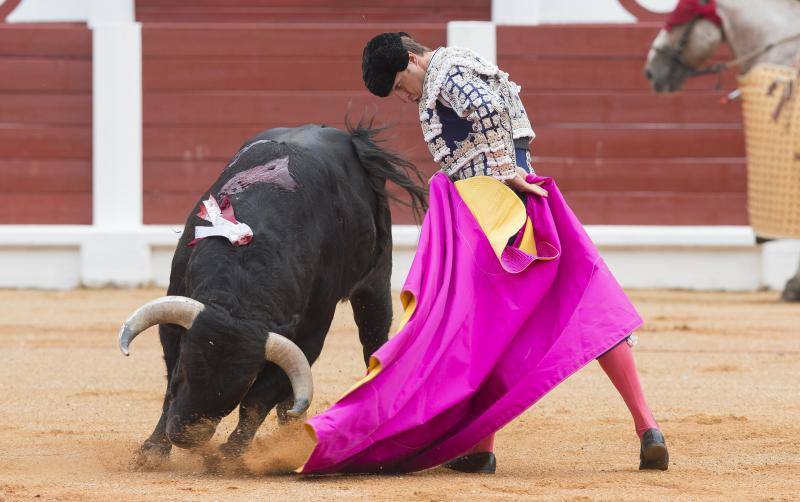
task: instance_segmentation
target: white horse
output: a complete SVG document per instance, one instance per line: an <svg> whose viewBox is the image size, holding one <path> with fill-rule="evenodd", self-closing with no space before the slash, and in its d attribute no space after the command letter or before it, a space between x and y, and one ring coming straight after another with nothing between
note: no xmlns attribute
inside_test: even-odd
<svg viewBox="0 0 800 502"><path fill-rule="evenodd" d="M654 91L661 93L679 91L687 77L700 70L718 46L724 42L730 46L740 73L745 73L756 64L764 62L786 65L795 65L800 57L800 0L716 0L716 14L721 21L721 27L708 17L694 17L687 22L674 27L669 31L662 29L653 42L647 58L645 73ZM782 297L785 301L800 301L800 268L794 277L787 282ZM684 3L690 3L701 10L710 8L709 0L680 0L678 8L687 7Z"/></svg>
<svg viewBox="0 0 800 502"><path fill-rule="evenodd" d="M800 0L716 0L716 13L722 21L721 27L703 16L695 21L680 25L669 31L662 29L656 37L649 52L645 69L645 74L656 92L673 92L680 89L686 77L694 70L700 69L722 42L728 43L736 59L753 54L751 58L738 65L740 73L745 73L755 64L763 62L787 65L795 64L800 47L800 37L790 38L800 33ZM760 50L781 39L785 41L759 54ZM692 0L702 6L708 5L709 0Z"/></svg>

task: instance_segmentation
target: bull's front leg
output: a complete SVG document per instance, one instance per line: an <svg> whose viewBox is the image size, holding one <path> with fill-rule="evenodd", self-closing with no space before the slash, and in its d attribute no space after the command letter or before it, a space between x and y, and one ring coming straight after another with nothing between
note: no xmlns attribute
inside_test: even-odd
<svg viewBox="0 0 800 502"><path fill-rule="evenodd" d="M388 274L383 280L378 281L374 284L368 284L363 288L351 295L350 300L355 320L359 330L359 338L362 345L365 364L369 364L370 356L387 341L392 319L392 304L389 278Z"/></svg>
<svg viewBox="0 0 800 502"><path fill-rule="evenodd" d="M285 373L272 363L268 363L268 365L251 387L242 401L239 408L239 420L237 426L231 433L225 443L220 446L220 451L225 457L232 458L241 456L250 445L257 431L271 410L280 402L288 398L291 394L291 385Z"/></svg>
<svg viewBox="0 0 800 502"><path fill-rule="evenodd" d="M286 374L278 366L268 362L267 365L251 387L240 404L239 421L234 431L230 434L226 443L220 446L220 450L226 457L231 458L241 456L250 445L257 431L271 410L279 403L287 401L291 402L292 394L291 384ZM316 315L313 321L299 325L297 331L306 335L295 340L298 346L306 356L312 366L320 354L325 336L331 324L335 311L335 303L323 309L316 310Z"/></svg>
<svg viewBox="0 0 800 502"><path fill-rule="evenodd" d="M169 457L171 450L171 444L166 436L166 420L170 402L169 391L167 391L162 408L162 413L152 434L140 447L134 455L131 465L135 470L149 470L156 469L164 463Z"/></svg>
<svg viewBox="0 0 800 502"><path fill-rule="evenodd" d="M269 361L240 403L239 422L224 444L219 447L222 454L229 458L240 457L250 445L257 431L270 411L279 403L292 397L292 388L288 376L276 365ZM336 303L313 308L314 316L308 316L306 321L299 324L294 332L303 334L292 338L305 355L310 365L314 364L321 352L324 339L334 317ZM312 300L313 306L318 304Z"/></svg>
<svg viewBox="0 0 800 502"><path fill-rule="evenodd" d="M151 470L159 467L168 459L172 446L166 435L167 417L171 401L170 384L179 353L179 344L180 336L184 334L186 330L178 325L159 325L159 332L164 351L164 355L167 371L167 384L160 417L150 437L146 439L134 455L131 465L135 470Z"/></svg>

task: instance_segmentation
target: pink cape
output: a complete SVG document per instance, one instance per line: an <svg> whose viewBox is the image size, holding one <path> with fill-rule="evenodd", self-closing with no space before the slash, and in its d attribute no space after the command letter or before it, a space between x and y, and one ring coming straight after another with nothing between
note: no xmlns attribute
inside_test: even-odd
<svg viewBox="0 0 800 502"><path fill-rule="evenodd" d="M466 452L483 438L503 427L573 373L623 340L643 322L550 178L534 179L550 192L547 198L529 195L526 208L512 191L492 178L480 177L453 183L441 172L430 182L430 207L422 227L418 249L402 293L407 321L397 334L373 355L368 375L333 406L306 422L317 444L299 473L368 472L409 472L434 467ZM517 233L515 246L506 246L507 239Z"/></svg>

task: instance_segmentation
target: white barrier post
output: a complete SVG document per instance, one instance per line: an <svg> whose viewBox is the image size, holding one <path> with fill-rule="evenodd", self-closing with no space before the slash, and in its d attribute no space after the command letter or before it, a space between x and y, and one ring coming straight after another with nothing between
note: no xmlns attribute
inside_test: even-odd
<svg viewBox="0 0 800 502"><path fill-rule="evenodd" d="M540 23L540 2L537 0L492 0L492 21L497 24L506 25L536 25Z"/></svg>
<svg viewBox="0 0 800 502"><path fill-rule="evenodd" d="M106 284L136 285L149 281L150 250L146 242L135 237L142 228L142 93L141 70L141 28L134 15L134 0L91 0L89 22L93 35L93 222L94 230L81 249L82 282L86 285L95 286Z"/></svg>
<svg viewBox="0 0 800 502"><path fill-rule="evenodd" d="M494 22L480 21L450 21L447 26L447 46L457 46L472 49L484 58L496 64L496 31Z"/></svg>

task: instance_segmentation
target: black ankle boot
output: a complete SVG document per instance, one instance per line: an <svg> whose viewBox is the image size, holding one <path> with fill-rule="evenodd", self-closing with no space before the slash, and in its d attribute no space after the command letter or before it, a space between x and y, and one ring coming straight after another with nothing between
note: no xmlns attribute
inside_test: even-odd
<svg viewBox="0 0 800 502"><path fill-rule="evenodd" d="M667 470L669 463L669 456L664 437L661 431L655 428L647 429L641 439L640 460L639 470Z"/></svg>
<svg viewBox="0 0 800 502"><path fill-rule="evenodd" d="M468 473L486 473L493 474L496 470L496 456L491 452L478 452L465 455L457 458L445 464L444 467L456 471Z"/></svg>

